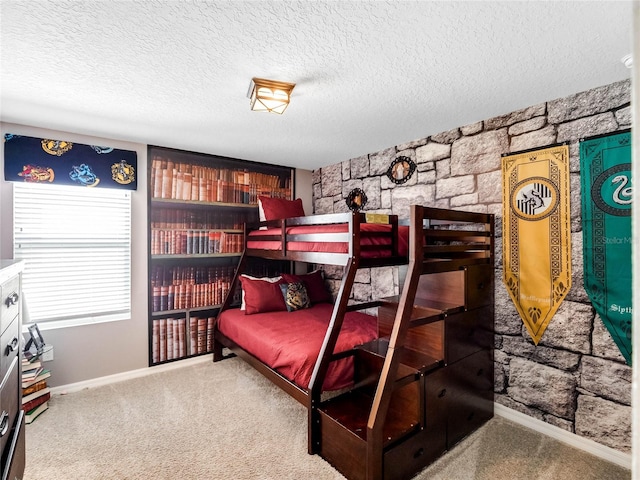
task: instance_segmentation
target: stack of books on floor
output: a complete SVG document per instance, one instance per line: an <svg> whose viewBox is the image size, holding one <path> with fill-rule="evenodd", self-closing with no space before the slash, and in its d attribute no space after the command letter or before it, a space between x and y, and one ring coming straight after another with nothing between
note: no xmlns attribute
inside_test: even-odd
<svg viewBox="0 0 640 480"><path fill-rule="evenodd" d="M25 422L28 424L32 422L42 413L48 409L48 401L50 398L50 389L47 385L46 379L50 377L50 371L43 368L40 361L36 359L31 361L23 357L22 362L22 408L25 412Z"/></svg>

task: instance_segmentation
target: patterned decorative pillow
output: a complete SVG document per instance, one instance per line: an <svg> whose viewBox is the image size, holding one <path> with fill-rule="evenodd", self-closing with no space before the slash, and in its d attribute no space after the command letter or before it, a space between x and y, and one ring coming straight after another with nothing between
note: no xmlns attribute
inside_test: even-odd
<svg viewBox="0 0 640 480"><path fill-rule="evenodd" d="M321 270L314 270L313 272L306 274L298 275L283 273L282 278L285 283L302 282L305 284L310 300L312 304L323 302L332 302L332 297L330 293L326 288L324 279Z"/></svg>
<svg viewBox="0 0 640 480"><path fill-rule="evenodd" d="M280 285L286 306L287 310L290 312L311 307L310 306L310 301L308 293L304 283L300 282L294 282Z"/></svg>

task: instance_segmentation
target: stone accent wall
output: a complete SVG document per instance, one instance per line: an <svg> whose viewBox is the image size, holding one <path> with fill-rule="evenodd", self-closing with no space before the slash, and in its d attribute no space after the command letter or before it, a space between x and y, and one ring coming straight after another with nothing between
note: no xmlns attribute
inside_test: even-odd
<svg viewBox="0 0 640 480"><path fill-rule="evenodd" d="M416 204L496 214L496 236L495 401L503 405L623 452L631 452L631 371L589 301L583 285L579 144L580 138L631 128L630 81L622 81L492 118L326 167L312 173L315 214L349 211L344 200L353 188L362 188L369 199L364 211L396 214L408 219L409 205ZM533 344L502 282L502 230L501 154L546 146L565 141L570 143L571 197L573 275L571 291L552 320L537 347ZM359 271L352 297L353 301L363 301L397 293L398 285L397 267ZM407 184L395 185L386 176L386 171L392 160L401 155L410 157L417 165L417 170ZM335 290L341 276L341 269L327 268L326 272Z"/></svg>

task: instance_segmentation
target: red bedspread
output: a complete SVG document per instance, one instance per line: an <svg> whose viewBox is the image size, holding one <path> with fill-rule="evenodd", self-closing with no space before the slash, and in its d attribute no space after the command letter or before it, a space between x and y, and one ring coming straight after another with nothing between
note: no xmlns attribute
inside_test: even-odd
<svg viewBox="0 0 640 480"><path fill-rule="evenodd" d="M246 315L239 308L223 311L218 321L218 327L221 333L273 369L302 388L308 387L317 357L323 342L332 311L333 304L319 303L308 309L291 312L275 312ZM377 318L358 312L347 312L335 349L336 353L351 349L355 346L377 338ZM353 380L353 359L348 357L331 363L323 387L323 391L337 390L349 386Z"/></svg>
<svg viewBox="0 0 640 480"><path fill-rule="evenodd" d="M392 240L389 234L391 230L391 224L362 223L360 233L361 258L375 258L392 256L391 246ZM348 253L348 243L328 240L326 241L289 241L286 248L290 251L315 252ZM287 227L287 235L298 235L348 233L348 224L343 224L335 224ZM266 230L256 230L249 233L247 248L253 249L276 250L281 250L281 242L277 240L252 240L252 237L267 235L280 236L281 230L277 228L271 228ZM398 254L406 257L408 250L408 226L398 226Z"/></svg>

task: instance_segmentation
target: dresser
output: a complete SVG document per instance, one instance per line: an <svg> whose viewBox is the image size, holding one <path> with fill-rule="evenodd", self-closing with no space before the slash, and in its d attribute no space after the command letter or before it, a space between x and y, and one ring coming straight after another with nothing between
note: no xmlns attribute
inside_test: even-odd
<svg viewBox="0 0 640 480"><path fill-rule="evenodd" d="M21 408L21 361L19 353L21 346L21 276L24 263L20 261L0 260L0 380L0 428L1 480L22 480L25 467L25 440L24 413Z"/></svg>

